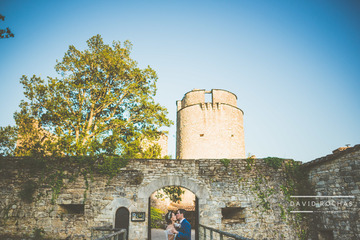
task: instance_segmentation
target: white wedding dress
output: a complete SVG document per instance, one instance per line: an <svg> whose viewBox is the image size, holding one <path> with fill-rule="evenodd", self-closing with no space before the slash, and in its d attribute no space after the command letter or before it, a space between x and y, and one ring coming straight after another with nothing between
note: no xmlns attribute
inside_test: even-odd
<svg viewBox="0 0 360 240"><path fill-rule="evenodd" d="M165 239L168 240L174 240L176 236L176 234L171 233L171 229L167 229L169 230L164 230L165 235Z"/></svg>

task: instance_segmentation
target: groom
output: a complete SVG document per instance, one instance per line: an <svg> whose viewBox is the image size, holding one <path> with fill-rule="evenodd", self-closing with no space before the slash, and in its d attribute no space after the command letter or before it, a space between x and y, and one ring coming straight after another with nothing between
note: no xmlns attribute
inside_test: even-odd
<svg viewBox="0 0 360 240"><path fill-rule="evenodd" d="M176 240L191 240L191 226L190 224L185 218L186 211L183 209L179 209L176 213L176 217L178 221L179 219L180 225L180 227L176 236Z"/></svg>

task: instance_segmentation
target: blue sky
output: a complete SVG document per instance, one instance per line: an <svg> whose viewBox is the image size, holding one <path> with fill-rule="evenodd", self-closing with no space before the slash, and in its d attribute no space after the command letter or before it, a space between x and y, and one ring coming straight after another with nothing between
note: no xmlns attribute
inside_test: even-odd
<svg viewBox="0 0 360 240"><path fill-rule="evenodd" d="M333 150L346 144L360 144L360 4L355 1L315 0L293 1L281 0L233 1L79 1L0 0L0 13L5 16L5 21L0 23L1 28L10 27L16 38L0 40L0 126L14 125L12 116L23 97L19 80L22 75L57 76L54 68L57 59L61 60L69 44L83 50L86 46L86 40L100 33L106 42L130 40L133 44L132 57L143 67L150 65L159 75L157 100L169 110L169 118L176 120L176 100L180 100L185 93L195 88L204 89L226 89L238 95L238 107L244 111L245 146L246 152L261 157L274 156L294 159L305 162L329 154ZM169 153L175 156L175 125L169 131Z"/></svg>

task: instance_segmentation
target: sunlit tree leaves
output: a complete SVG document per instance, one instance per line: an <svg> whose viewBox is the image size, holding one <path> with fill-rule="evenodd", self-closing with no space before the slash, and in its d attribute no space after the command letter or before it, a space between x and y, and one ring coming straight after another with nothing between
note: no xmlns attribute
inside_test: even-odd
<svg viewBox="0 0 360 240"><path fill-rule="evenodd" d="M128 40L123 43L115 41L111 46L104 43L101 35L96 35L87 41L88 49L81 51L70 45L62 60L57 62L55 68L61 77L55 78L49 77L45 80L35 75L31 77L23 76L20 81L24 88L25 100L20 103L20 110L14 114L19 131L20 146L17 150L17 155L96 155L100 154L119 155L127 158L140 157L145 153L148 158L161 152L155 149L143 152L141 146L142 139L154 140L160 136L160 127L169 126L173 123L166 116L167 110L155 101L157 74L150 66L141 70L130 56L132 45Z"/></svg>

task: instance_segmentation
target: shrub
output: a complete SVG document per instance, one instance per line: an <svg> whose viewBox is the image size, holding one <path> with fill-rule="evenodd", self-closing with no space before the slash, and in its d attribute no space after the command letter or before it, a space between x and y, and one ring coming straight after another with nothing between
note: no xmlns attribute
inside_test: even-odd
<svg viewBox="0 0 360 240"><path fill-rule="evenodd" d="M163 228L165 223L164 222L164 212L159 209L152 207L151 208L151 228Z"/></svg>

